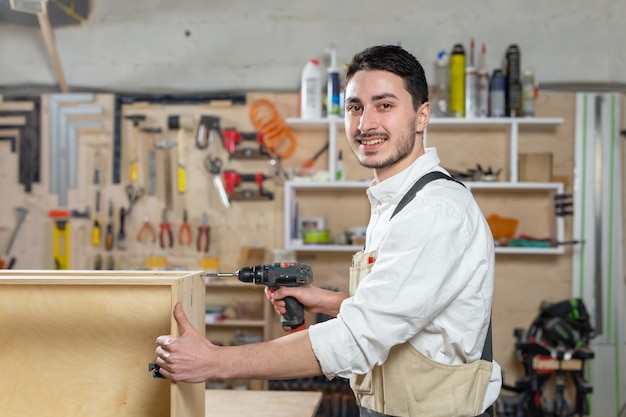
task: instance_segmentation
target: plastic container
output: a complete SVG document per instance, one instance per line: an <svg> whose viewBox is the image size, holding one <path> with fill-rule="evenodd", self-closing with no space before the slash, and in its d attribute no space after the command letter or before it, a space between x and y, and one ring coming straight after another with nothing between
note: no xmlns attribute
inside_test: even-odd
<svg viewBox="0 0 626 417"><path fill-rule="evenodd" d="M535 83L533 70L527 69L523 71L522 80L522 86L523 108L523 115L526 117L533 117L535 113Z"/></svg>
<svg viewBox="0 0 626 417"><path fill-rule="evenodd" d="M449 57L446 51L442 50L438 54L435 64L435 79L432 91L434 106L433 112L435 117L445 117L449 115L449 92L450 76Z"/></svg>
<svg viewBox="0 0 626 417"><path fill-rule="evenodd" d="M302 72L301 80L300 103L300 113L302 119L317 119L322 118L322 87L323 79L318 59L312 58L306 64Z"/></svg>
<svg viewBox="0 0 626 417"><path fill-rule="evenodd" d="M335 180L338 181L344 181L345 179L345 174L343 160L343 155L341 149L338 153L338 156L336 165Z"/></svg>
<svg viewBox="0 0 626 417"><path fill-rule="evenodd" d="M336 49L331 47L330 52L331 63L327 71L327 115L334 115L338 116L342 113L340 111L341 105L340 99L341 83L341 76L338 66L337 68Z"/></svg>
<svg viewBox="0 0 626 417"><path fill-rule="evenodd" d="M489 92L489 115L492 117L504 117L506 114L506 78L501 69L494 70L490 81Z"/></svg>

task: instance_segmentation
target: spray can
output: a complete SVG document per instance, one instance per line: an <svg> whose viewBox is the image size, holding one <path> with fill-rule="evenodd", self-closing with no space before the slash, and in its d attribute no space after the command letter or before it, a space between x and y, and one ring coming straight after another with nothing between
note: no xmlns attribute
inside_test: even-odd
<svg viewBox="0 0 626 417"><path fill-rule="evenodd" d="M504 117L506 114L506 78L502 70L496 69L493 73L490 81L489 92L489 115L492 117Z"/></svg>
<svg viewBox="0 0 626 417"><path fill-rule="evenodd" d="M512 44L507 48L506 55L506 70L507 84L506 95L507 115L511 117L522 116L522 90L520 68L521 55L519 48L516 44Z"/></svg>
<svg viewBox="0 0 626 417"><path fill-rule="evenodd" d="M340 92L341 88L340 83L340 73L337 65L336 50L333 46L330 50L330 65L327 71L327 115L340 115L340 109L341 105L340 100Z"/></svg>
<svg viewBox="0 0 626 417"><path fill-rule="evenodd" d="M474 65L474 39L472 38L470 42L470 50L469 65L466 66L465 71L465 117L470 118L475 118L478 114L478 77L476 68Z"/></svg>
<svg viewBox="0 0 626 417"><path fill-rule="evenodd" d="M301 80L300 103L300 108L301 118L306 119L314 119L322 117L322 75L318 59L312 58L306 64L302 72Z"/></svg>
<svg viewBox="0 0 626 417"><path fill-rule="evenodd" d="M478 71L478 117L487 117L489 114L489 77L488 72L486 68L486 47L484 43L482 44L480 65Z"/></svg>
<svg viewBox="0 0 626 417"><path fill-rule="evenodd" d="M433 112L436 117L446 117L449 113L449 85L450 81L449 60L448 54L445 50L441 50L438 54L435 64L435 79L431 90L432 92L432 99L435 105L434 104Z"/></svg>
<svg viewBox="0 0 626 417"><path fill-rule="evenodd" d="M455 117L465 117L465 74L466 60L464 48L462 44L455 44L452 50L450 58L450 100L449 104L450 112L450 116Z"/></svg>
<svg viewBox="0 0 626 417"><path fill-rule="evenodd" d="M533 117L535 112L535 84L533 71L529 69L525 69L522 78L522 86L523 108L523 115L527 117Z"/></svg>

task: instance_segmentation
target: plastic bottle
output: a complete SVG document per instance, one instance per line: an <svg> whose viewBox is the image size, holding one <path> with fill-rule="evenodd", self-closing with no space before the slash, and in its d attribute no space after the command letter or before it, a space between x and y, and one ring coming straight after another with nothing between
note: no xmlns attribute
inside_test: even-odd
<svg viewBox="0 0 626 417"><path fill-rule="evenodd" d="M301 80L300 103L300 113L302 119L316 119L322 117L322 73L317 59L312 58L306 64L302 72Z"/></svg>
<svg viewBox="0 0 626 417"><path fill-rule="evenodd" d="M344 181L345 179L345 173L344 168L342 151L340 150L339 150L336 164L335 179L337 181Z"/></svg>
<svg viewBox="0 0 626 417"><path fill-rule="evenodd" d="M327 115L334 115L339 116L341 112L340 111L341 105L340 101L341 81L339 68L337 67L336 50L333 46L330 50L330 59L331 57L330 65L327 71Z"/></svg>
<svg viewBox="0 0 626 417"><path fill-rule="evenodd" d="M438 56L435 65L435 77L434 84L432 89L434 105L434 116L439 117L445 117L449 115L449 89L450 77L449 58L448 54L444 49L438 53Z"/></svg>
<svg viewBox="0 0 626 417"><path fill-rule="evenodd" d="M450 116L455 117L465 117L465 69L466 65L465 52L462 44L455 44L452 50L450 58L450 100L449 102Z"/></svg>
<svg viewBox="0 0 626 417"><path fill-rule="evenodd" d="M535 86L534 75L533 70L527 69L523 71L522 80L522 86L523 108L523 115L527 117L533 117L535 112Z"/></svg>
<svg viewBox="0 0 626 417"><path fill-rule="evenodd" d="M489 94L489 115L492 117L504 117L506 114L506 77L501 69L494 70L490 81Z"/></svg>
<svg viewBox="0 0 626 417"><path fill-rule="evenodd" d="M521 54L519 48L516 44L512 44L507 48L506 55L506 70L507 84L506 95L507 115L511 117L522 116L522 89L520 71Z"/></svg>

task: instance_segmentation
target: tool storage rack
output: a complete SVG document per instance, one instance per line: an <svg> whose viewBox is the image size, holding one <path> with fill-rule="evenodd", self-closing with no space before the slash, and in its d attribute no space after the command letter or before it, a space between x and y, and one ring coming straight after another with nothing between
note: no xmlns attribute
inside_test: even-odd
<svg viewBox="0 0 626 417"><path fill-rule="evenodd" d="M461 162L474 166L476 160L486 159L495 166L504 167L498 182L466 181L466 186L471 190L486 216L502 207L504 201L507 213L520 217L520 227L525 227L525 233L535 233L559 242L564 242L565 229L563 216L555 216L555 197L564 193L564 184L557 182L520 182L518 167L520 147L526 133L532 134L550 135L558 125L562 124L565 119L558 117L528 117L524 118L431 118L425 137L426 146L437 146L444 167L454 164L460 158L481 158ZM301 239L295 238L296 202L306 201L307 194L316 199L325 194L331 204L322 215L335 216L346 210L366 225L369 216L368 206L362 214L354 203L350 208L335 208L336 199L348 198L348 194L365 198L364 190L370 185L368 181L331 181L325 183L290 181L285 182L284 216L284 234L285 248L298 251L355 252L363 246L324 244L303 244ZM328 130L329 150L329 177L335 179L336 165L334 157L337 153L337 131L344 126L342 118L334 117L311 120L288 118L287 123L295 129L307 129ZM558 245L550 247L496 247L496 253L513 254L564 254L564 245ZM542 213L531 220L523 219L529 212ZM481 151L473 152L478 142L482 142ZM354 224L340 224L344 228Z"/></svg>
<svg viewBox="0 0 626 417"><path fill-rule="evenodd" d="M204 283L200 272L126 272L0 270L0 359L4 365L0 385L0 409L3 415L66 417L72 415L97 416L142 416L199 417L205 415L204 384L175 384L166 379L154 378L148 366L155 359L156 337L163 334L178 335L178 327L172 315L173 306L180 301L194 327L201 330L204 322Z"/></svg>

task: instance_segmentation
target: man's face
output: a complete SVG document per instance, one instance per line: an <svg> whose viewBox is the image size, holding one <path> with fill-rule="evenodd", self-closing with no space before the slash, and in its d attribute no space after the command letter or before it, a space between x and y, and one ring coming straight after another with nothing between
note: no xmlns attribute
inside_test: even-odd
<svg viewBox="0 0 626 417"><path fill-rule="evenodd" d="M430 111L429 103L423 103L417 111L413 110L411 94L405 89L402 78L390 72L377 70L357 72L347 84L345 93L346 101L345 124L346 135L351 148L361 165L374 169L375 176L379 182L399 172L409 166L418 157L424 153L421 133L427 125Z"/></svg>

